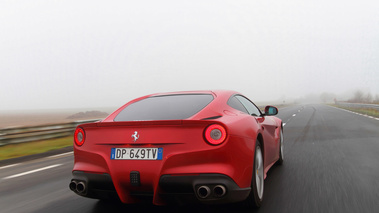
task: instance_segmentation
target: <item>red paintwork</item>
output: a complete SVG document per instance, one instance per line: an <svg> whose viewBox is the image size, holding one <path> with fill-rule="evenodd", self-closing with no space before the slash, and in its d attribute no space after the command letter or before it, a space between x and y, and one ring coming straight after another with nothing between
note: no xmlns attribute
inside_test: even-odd
<svg viewBox="0 0 379 213"><path fill-rule="evenodd" d="M215 173L224 174L230 177L242 188L250 187L253 171L254 147L259 134L263 135L265 177L268 170L279 159L279 134L281 127L281 120L276 117L268 116L257 118L241 112L225 104L231 96L239 93L231 91L197 91L195 92L181 92L177 94L190 93L206 93L213 94L214 100L200 112L185 120L163 121L148 121L116 122L112 121L118 113L127 105L150 96L143 97L132 101L117 110L101 122L81 125L85 132L86 139L82 146L74 145L74 151L75 161L73 171L81 171L100 174L105 173L110 174L121 201L125 203L133 203L137 201L127 193L134 188L130 184L129 175L130 171L138 170L141 174L141 182L144 190L154 192L153 203L159 205L165 203L158 195L159 189L158 182L160 177L165 174L178 175L192 175L204 173ZM111 148L120 148L123 147L163 147L163 160L110 160ZM227 138L221 145L215 146L206 142L204 138L204 131L210 124L218 124L225 127L227 134ZM131 136L136 130L141 137L134 143ZM216 116L223 116L214 120L201 120L201 119Z"/></svg>

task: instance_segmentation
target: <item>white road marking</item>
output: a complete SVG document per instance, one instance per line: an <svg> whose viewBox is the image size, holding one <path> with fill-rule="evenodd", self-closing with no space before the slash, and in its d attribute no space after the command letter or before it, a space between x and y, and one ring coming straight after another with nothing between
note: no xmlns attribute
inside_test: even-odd
<svg viewBox="0 0 379 213"><path fill-rule="evenodd" d="M1 167L0 168L1 169L3 169L13 167L18 165L20 164L11 164L13 165L9 165Z"/></svg>
<svg viewBox="0 0 379 213"><path fill-rule="evenodd" d="M65 153L64 153L51 156L47 157L48 158L53 158L62 156L67 155L73 154L73 151Z"/></svg>
<svg viewBox="0 0 379 213"><path fill-rule="evenodd" d="M285 124L287 123L283 123L283 126L287 125Z"/></svg>
<svg viewBox="0 0 379 213"><path fill-rule="evenodd" d="M295 114L291 115L294 117L297 115Z"/></svg>
<svg viewBox="0 0 379 213"><path fill-rule="evenodd" d="M9 177L4 177L3 180L11 179L14 178L30 174L45 170L57 167L62 165L64 164L56 164L54 165L53 165L37 169L26 172L20 173L15 175L7 176Z"/></svg>
<svg viewBox="0 0 379 213"><path fill-rule="evenodd" d="M364 114L359 113L344 109L332 106L329 107L333 107L333 108L348 112L358 115L373 119L378 120L379 120L379 118L375 118L375 117Z"/></svg>

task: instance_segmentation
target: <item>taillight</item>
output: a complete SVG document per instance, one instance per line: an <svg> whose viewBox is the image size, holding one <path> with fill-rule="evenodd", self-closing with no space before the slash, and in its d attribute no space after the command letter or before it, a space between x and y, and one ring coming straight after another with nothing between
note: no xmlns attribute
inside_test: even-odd
<svg viewBox="0 0 379 213"><path fill-rule="evenodd" d="M216 124L214 124L209 126L208 126L205 131L205 137L207 141L208 142L213 145L219 145L225 141L227 134L226 136L226 131L224 127L220 125Z"/></svg>
<svg viewBox="0 0 379 213"><path fill-rule="evenodd" d="M74 140L76 145L78 146L82 146L85 140L85 134L83 129L81 128L77 128L75 131L74 136Z"/></svg>

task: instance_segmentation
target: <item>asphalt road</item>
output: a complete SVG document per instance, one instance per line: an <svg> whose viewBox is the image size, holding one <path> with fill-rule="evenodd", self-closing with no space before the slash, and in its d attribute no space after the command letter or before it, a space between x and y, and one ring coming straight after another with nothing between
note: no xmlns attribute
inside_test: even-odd
<svg viewBox="0 0 379 213"><path fill-rule="evenodd" d="M328 106L320 105L305 105L282 108L278 116L285 122L284 132L285 146L284 156L285 160L283 166L276 166L271 169L265 181L264 201L262 207L254 212L379 212L379 119L370 118ZM71 152L63 155L39 159L18 164L0 167L0 213L33 212L43 213L78 212L82 213L109 212L240 212L248 212L235 205L217 206L207 206L197 205L165 207L146 205L127 205L116 203L106 203L91 199L83 198L76 195L68 189L68 184L71 178L71 170L73 166L73 156Z"/></svg>

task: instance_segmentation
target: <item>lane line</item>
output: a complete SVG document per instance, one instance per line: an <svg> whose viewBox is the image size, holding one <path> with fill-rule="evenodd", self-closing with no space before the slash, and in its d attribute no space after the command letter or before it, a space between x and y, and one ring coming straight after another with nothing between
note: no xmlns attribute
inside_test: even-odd
<svg viewBox="0 0 379 213"><path fill-rule="evenodd" d="M51 156L47 157L48 158L52 158L59 157L67 155L73 154L73 151L65 153L64 153Z"/></svg>
<svg viewBox="0 0 379 213"><path fill-rule="evenodd" d="M26 175L34 173L45 170L57 167L62 165L64 164L56 164L54 165L53 165L37 169L26 172L21 173L17 174L2 178L4 180L10 179Z"/></svg>
<svg viewBox="0 0 379 213"><path fill-rule="evenodd" d="M12 165L8 165L6 166L0 167L0 169L3 169L13 167L18 165L20 164L10 164Z"/></svg>
<svg viewBox="0 0 379 213"><path fill-rule="evenodd" d="M284 124L283 122L283 126L284 126L290 122L291 118L297 116L296 112L295 114L291 115L293 116L288 119L287 120ZM299 113L303 110L301 109L297 111L299 112L297 113Z"/></svg>
<svg viewBox="0 0 379 213"><path fill-rule="evenodd" d="M364 114L359 113L345 109L332 106L326 105L327 106L337 109L347 112L351 113L365 117L377 120L379 120L379 118L375 118L375 117Z"/></svg>

